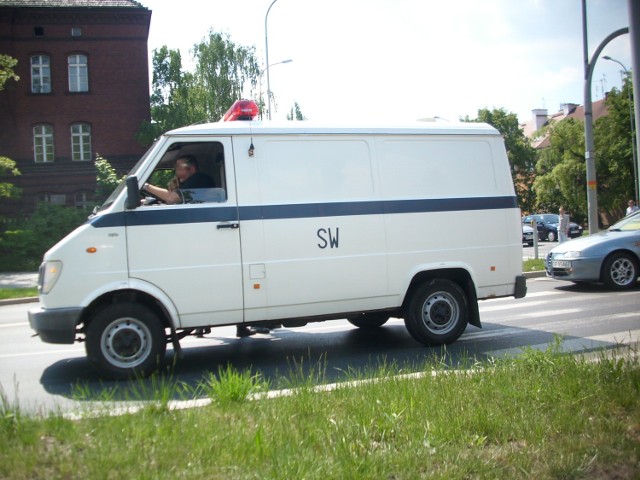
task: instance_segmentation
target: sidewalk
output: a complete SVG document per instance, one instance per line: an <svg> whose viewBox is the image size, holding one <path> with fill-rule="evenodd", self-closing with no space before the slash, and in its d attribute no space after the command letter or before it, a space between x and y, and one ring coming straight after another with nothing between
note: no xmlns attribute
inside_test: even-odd
<svg viewBox="0 0 640 480"><path fill-rule="evenodd" d="M0 273L0 289L26 288L35 287L37 286L38 277L38 273L22 272L17 272L15 273ZM39 301L37 296L35 297L16 298L12 299L0 300L0 306L12 305L35 302Z"/></svg>
<svg viewBox="0 0 640 480"><path fill-rule="evenodd" d="M37 286L38 277L38 273L22 272L16 272L14 273L0 273L0 288L26 288L33 287Z"/></svg>

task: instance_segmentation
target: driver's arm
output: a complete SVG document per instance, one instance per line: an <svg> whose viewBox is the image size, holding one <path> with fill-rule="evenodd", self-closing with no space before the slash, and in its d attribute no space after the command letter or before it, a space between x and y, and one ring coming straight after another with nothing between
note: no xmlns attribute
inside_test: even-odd
<svg viewBox="0 0 640 480"><path fill-rule="evenodd" d="M180 196L174 191L173 191L155 186L148 183L143 184L143 189L147 191L157 197L161 200L168 204L174 204L179 202Z"/></svg>

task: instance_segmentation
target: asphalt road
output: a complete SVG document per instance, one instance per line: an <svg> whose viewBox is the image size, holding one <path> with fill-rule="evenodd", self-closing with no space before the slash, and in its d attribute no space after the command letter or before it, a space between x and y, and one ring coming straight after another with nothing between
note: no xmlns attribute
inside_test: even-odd
<svg viewBox="0 0 640 480"><path fill-rule="evenodd" d="M209 373L230 365L237 369L252 369L274 383L282 375L323 375L321 382L343 381L347 372L352 376L385 362L401 365L420 365L426 360L439 360L455 366L469 358L485 359L491 356L516 355L526 346L544 349L554 341L554 334L565 335L564 348L574 351L606 349L621 343L637 342L640 335L640 287L627 292L611 292L598 285L578 286L545 278L528 280L528 296L523 299L498 299L481 302L482 329L470 326L459 340L445 349L425 347L411 339L401 320L393 319L376 332L361 331L343 320L311 324L301 328L273 330L271 334L236 339L234 327L217 328L203 339L191 338L183 339L184 357L173 366L173 379L194 387ZM118 386L114 399L125 403L145 399L145 394L123 383L101 381L86 358L83 345L50 345L33 336L27 321L27 310L37 304L0 306L0 384L8 401L27 412L73 411L93 408L92 399L104 398L104 392ZM166 362L171 364L175 357L169 349ZM82 392L84 399L78 400L78 392Z"/></svg>

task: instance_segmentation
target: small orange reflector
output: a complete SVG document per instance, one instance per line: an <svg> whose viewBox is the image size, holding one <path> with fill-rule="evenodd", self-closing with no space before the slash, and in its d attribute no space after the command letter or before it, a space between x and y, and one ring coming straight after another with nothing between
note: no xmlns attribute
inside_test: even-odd
<svg viewBox="0 0 640 480"><path fill-rule="evenodd" d="M261 285L258 283L257 283L253 285L253 287L256 291L257 290L261 288Z"/></svg>
<svg viewBox="0 0 640 480"><path fill-rule="evenodd" d="M496 271L496 267L495 266L491 266L490 269L490 271Z"/></svg>
<svg viewBox="0 0 640 480"><path fill-rule="evenodd" d="M86 252L92 254L97 252L97 248L93 247L88 247L86 250Z"/></svg>

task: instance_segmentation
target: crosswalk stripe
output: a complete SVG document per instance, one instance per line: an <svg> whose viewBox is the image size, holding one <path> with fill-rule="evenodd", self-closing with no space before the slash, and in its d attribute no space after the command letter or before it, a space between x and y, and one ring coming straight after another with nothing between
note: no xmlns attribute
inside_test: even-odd
<svg viewBox="0 0 640 480"><path fill-rule="evenodd" d="M581 338L565 339L559 344L559 351L566 353L572 353L589 350L605 349L618 346L634 344L640 342L640 330L627 330L629 331L618 332ZM549 343L538 344L490 351L485 352L486 355L494 357L516 356L521 354L526 350L531 349L539 351L546 351L549 347Z"/></svg>

